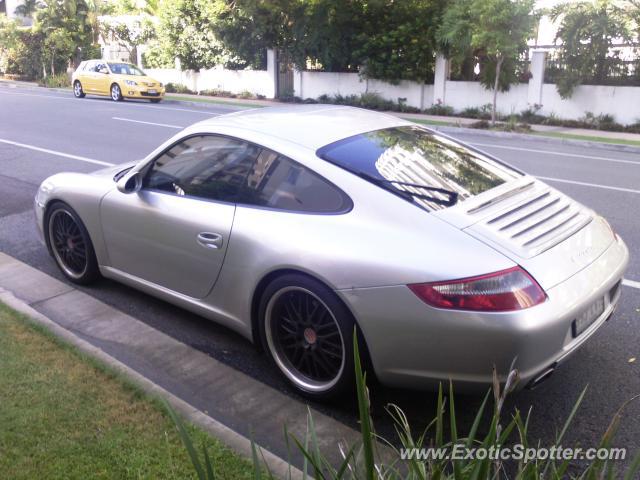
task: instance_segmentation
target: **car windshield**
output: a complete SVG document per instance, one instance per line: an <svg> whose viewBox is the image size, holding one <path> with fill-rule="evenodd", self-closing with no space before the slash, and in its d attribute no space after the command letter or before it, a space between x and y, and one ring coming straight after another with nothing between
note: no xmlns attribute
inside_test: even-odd
<svg viewBox="0 0 640 480"><path fill-rule="evenodd" d="M145 74L142 70L135 66L131 64L125 63L108 63L109 68L112 73L117 74L139 76L145 76Z"/></svg>
<svg viewBox="0 0 640 480"><path fill-rule="evenodd" d="M406 126L369 132L344 139L321 148L317 153L319 157L352 172L429 210L440 209L493 188L523 175L504 164L472 150L447 138L418 127Z"/></svg>

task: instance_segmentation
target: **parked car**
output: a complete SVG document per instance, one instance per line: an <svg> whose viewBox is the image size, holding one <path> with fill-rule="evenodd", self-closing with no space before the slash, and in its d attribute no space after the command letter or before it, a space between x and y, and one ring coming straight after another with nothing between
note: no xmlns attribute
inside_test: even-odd
<svg viewBox="0 0 640 480"><path fill-rule="evenodd" d="M78 98L84 98L87 94L109 96L115 101L120 101L126 98L147 99L154 103L160 102L164 97L165 89L162 83L148 76L139 68L133 64L122 62L111 62L103 60L82 61L72 76L73 95Z"/></svg>
<svg viewBox="0 0 640 480"><path fill-rule="evenodd" d="M325 398L337 395L354 385L353 336L356 331L374 374L385 385L427 389L452 378L458 389L477 390L491 383L493 365L503 376L514 361L524 385L536 386L610 318L620 297L621 280L628 262L628 250L603 217L542 182L468 145L400 118L349 107L310 105L259 109L217 117L187 127L142 160L89 174L61 173L44 180L34 201L37 223L44 242L64 275L73 282L87 284L104 275L221 323L261 345L292 386L309 397Z"/></svg>

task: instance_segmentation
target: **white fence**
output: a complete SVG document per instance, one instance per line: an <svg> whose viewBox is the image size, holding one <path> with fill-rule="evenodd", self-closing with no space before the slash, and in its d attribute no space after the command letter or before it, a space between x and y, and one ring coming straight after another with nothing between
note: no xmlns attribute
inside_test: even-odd
<svg viewBox="0 0 640 480"><path fill-rule="evenodd" d="M294 95L304 99L310 98L315 99L322 95L359 95L365 93L376 93L386 99L396 101L403 99L407 105L422 109L438 103L451 106L458 112L468 107L479 107L492 102L492 93L477 82L451 81L446 79L447 61L440 56L436 63L435 81L432 86L404 80L397 85L373 79L364 79L355 73L340 73L305 71L294 71ZM506 115L519 112L535 105L542 105L540 112L545 115L553 114L562 119L578 119L588 113L613 115L617 122L628 124L640 121L640 87L590 86L578 86L570 99L561 99L554 84L544 84L545 51L533 51L531 63L531 78L528 83L512 85L509 91L499 93L497 103L499 112ZM246 91L273 99L277 93L277 70L273 51L268 51L267 71L231 71L218 68L197 72L174 69L147 69L148 73L164 83L170 82L184 85L195 91L218 89L238 93Z"/></svg>
<svg viewBox="0 0 640 480"><path fill-rule="evenodd" d="M270 49L267 53L267 70L227 70L221 67L200 70L199 72L177 68L173 69L154 69L146 68L145 72L150 76L161 82L179 84L197 92L207 90L222 90L238 94L244 92L249 92L271 98L276 97L275 60L274 52Z"/></svg>
<svg viewBox="0 0 640 480"><path fill-rule="evenodd" d="M263 95L268 98L274 98L275 94L274 83L268 71L254 70L245 70L233 71L220 68L214 68L198 72L173 69L144 69L148 75L164 83L181 84L194 91L210 90L214 89L227 91L237 94L248 91L254 94Z"/></svg>

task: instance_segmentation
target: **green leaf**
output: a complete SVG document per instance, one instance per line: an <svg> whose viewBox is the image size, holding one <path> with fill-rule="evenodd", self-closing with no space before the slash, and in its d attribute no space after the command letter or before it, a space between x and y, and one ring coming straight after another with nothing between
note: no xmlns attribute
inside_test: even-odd
<svg viewBox="0 0 640 480"><path fill-rule="evenodd" d="M363 372L360 359L358 345L357 333L354 327L353 340L354 356L356 379L356 383L361 434L365 468L365 480L374 480L375 465L374 452L374 436L369 411L369 404L366 383L366 376Z"/></svg>
<svg viewBox="0 0 640 480"><path fill-rule="evenodd" d="M205 468L206 476L207 480L215 480L215 476L211 460L205 444L203 442L202 446L204 462L205 462Z"/></svg>
<svg viewBox="0 0 640 480"><path fill-rule="evenodd" d="M198 476L199 480L207 480L206 475L189 434L188 433L184 424L181 419L169 404L169 403L163 400L166 410L176 426L185 447Z"/></svg>

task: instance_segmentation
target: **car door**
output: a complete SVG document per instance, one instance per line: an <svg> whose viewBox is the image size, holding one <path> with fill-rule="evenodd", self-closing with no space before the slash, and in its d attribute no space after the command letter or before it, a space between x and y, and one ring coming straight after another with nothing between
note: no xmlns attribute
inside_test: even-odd
<svg viewBox="0 0 640 480"><path fill-rule="evenodd" d="M95 74L96 76L95 67L96 61L88 61L84 66L83 70L79 71L77 77L80 82L85 93L93 93L95 90Z"/></svg>
<svg viewBox="0 0 640 480"><path fill-rule="evenodd" d="M108 68L106 63L100 61L96 63L95 67L94 80L94 88L96 93L103 94L110 94L111 76Z"/></svg>
<svg viewBox="0 0 640 480"><path fill-rule="evenodd" d="M238 188L246 177L260 150L257 146L235 139L212 135L194 135L181 140L157 157L143 175L143 186L137 193L125 194L114 188L101 202L101 221L110 266L131 275L179 293L195 298L204 298L213 287L221 269L227 250L236 207L233 202Z"/></svg>

